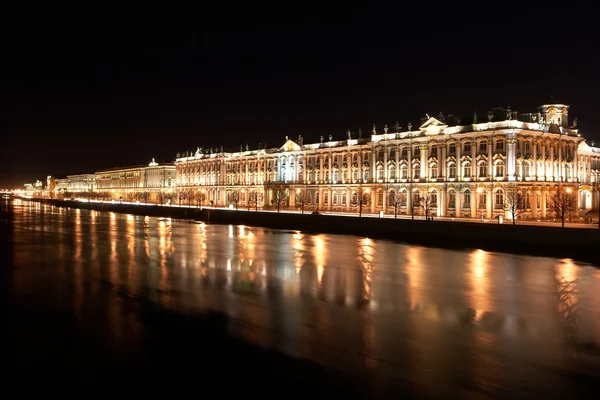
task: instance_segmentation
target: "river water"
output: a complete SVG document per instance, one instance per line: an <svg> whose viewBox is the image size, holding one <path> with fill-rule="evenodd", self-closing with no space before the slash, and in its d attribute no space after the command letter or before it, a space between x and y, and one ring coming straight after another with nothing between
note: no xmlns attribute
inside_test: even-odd
<svg viewBox="0 0 600 400"><path fill-rule="evenodd" d="M78 322L102 331L115 346L135 347L145 335L145 324L127 300L140 297L177 313L223 312L230 317L227 329L233 336L253 344L326 365L360 380L368 380L375 388L400 387L420 396L475 398L537 397L554 398L591 395L600 376L600 269L570 260L492 253L481 250L453 251L343 235L316 235L243 226L211 225L166 219L53 207L14 199L13 268L10 285L12 297L34 299L72 309Z"/></svg>

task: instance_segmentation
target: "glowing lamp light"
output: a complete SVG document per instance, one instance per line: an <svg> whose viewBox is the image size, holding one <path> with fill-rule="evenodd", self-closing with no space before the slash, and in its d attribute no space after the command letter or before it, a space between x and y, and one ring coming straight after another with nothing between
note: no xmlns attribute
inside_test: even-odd
<svg viewBox="0 0 600 400"><path fill-rule="evenodd" d="M229 209L234 209L234 208L233 204L229 204Z"/></svg>

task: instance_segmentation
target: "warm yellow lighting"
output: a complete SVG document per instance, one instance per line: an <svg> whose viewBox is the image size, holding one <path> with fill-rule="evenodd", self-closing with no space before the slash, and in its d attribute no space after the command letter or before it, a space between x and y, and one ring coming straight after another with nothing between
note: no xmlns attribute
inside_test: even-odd
<svg viewBox="0 0 600 400"><path fill-rule="evenodd" d="M571 193L571 188L567 188L566 191L567 193Z"/></svg>

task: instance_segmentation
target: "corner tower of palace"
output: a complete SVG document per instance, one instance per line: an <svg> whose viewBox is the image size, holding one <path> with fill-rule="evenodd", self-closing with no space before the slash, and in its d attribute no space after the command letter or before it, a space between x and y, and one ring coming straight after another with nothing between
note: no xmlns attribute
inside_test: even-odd
<svg viewBox="0 0 600 400"><path fill-rule="evenodd" d="M598 180L600 149L587 145L579 133L576 119L570 125L568 115L569 106L562 104L544 104L534 113L518 113L509 109L497 108L487 113L485 123L475 114L468 118L451 116L426 117L416 130L410 123L405 130L398 126L380 131L374 126L371 135L364 138L349 131L343 140L321 137L318 143L304 144L302 136L295 140L287 139L280 148L242 149L238 152L225 152L221 149L207 151L200 148L176 158L176 184L179 195L219 206L234 204L241 207L272 208L279 197L282 208L297 208L300 202L308 209L343 212L357 212L360 205L362 212L412 214L423 214L423 198L427 197L431 213L436 216L493 218L506 215L506 194L519 192L524 200L523 218L545 219L550 216L549 198L560 189L577 193L578 210L583 213L592 209Z"/></svg>

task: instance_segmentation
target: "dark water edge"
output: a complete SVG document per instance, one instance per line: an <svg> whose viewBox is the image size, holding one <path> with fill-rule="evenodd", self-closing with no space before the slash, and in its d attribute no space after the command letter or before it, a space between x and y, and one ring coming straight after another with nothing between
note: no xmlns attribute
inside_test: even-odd
<svg viewBox="0 0 600 400"><path fill-rule="evenodd" d="M34 382L54 381L62 378L70 384L87 384L101 391L130 390L138 394L152 394L158 391L170 391L192 390L197 394L209 392L226 396L232 393L246 393L250 396L256 395L272 397L317 394L343 396L349 398L370 398L368 388L339 373L311 362L292 358L274 351L261 349L231 338L227 333L228 318L219 314L195 315L167 311L152 303L134 300L141 322L145 325L143 343L138 343L133 350L116 346L103 338L83 333L73 312L49 308L29 300L11 305L8 320L9 336L5 343L3 363L8 376L26 376Z"/></svg>

